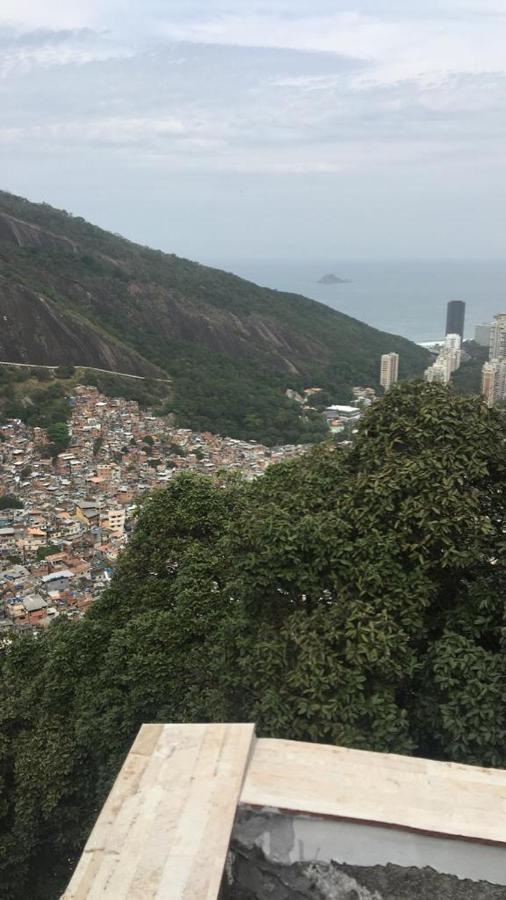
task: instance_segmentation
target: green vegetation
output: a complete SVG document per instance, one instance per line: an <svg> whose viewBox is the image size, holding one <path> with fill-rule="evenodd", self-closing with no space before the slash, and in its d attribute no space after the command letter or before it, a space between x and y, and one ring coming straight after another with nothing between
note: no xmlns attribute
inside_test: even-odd
<svg viewBox="0 0 506 900"><path fill-rule="evenodd" d="M9 419L20 419L28 425L47 428L59 422L65 422L69 419L71 410L67 397L68 388L64 383L53 381L47 384L47 379L52 377L46 370L36 369L28 369L0 366L0 424L4 423Z"/></svg>
<svg viewBox="0 0 506 900"><path fill-rule="evenodd" d="M271 444L301 441L316 442L328 433L323 422L314 414L302 418L299 406L286 399L285 389L321 386L333 401L348 401L353 384L377 384L381 352L399 351L403 379L421 374L429 359L427 352L404 339L383 333L312 300L259 287L230 274L134 244L44 204L38 205L0 192L0 211L46 230L46 242L39 231L33 243L27 228L22 247L7 238L0 243L2 282L0 301L12 291L18 309L27 311L24 332L5 336L5 353L16 350L27 358L41 347L32 343L30 290L37 299L38 314L47 313L47 346L51 343L56 323L65 322L66 334L77 338L65 340L65 363L88 363L105 369L104 357L114 358L116 371L137 371L143 374L168 374L173 382L173 393L162 409L173 414L178 425ZM159 402L161 390L154 381L137 387L143 394L147 391ZM85 345L93 360L77 358ZM42 308L38 297L46 298Z"/></svg>
<svg viewBox="0 0 506 900"><path fill-rule="evenodd" d="M103 444L103 436L99 436L93 440L93 457L96 458L99 454Z"/></svg>
<svg viewBox="0 0 506 900"><path fill-rule="evenodd" d="M267 374L265 368L259 371L256 366L243 360L231 360L217 354L212 358L203 350L192 350L187 358L181 349L181 357L174 357L172 370L176 386L175 399L166 405L165 412L174 412L178 425L199 431L239 437L246 440L257 440L269 446L284 443L317 443L328 436L328 426L317 412L309 411L302 417L300 404L286 398L284 391L288 381L294 381L285 375ZM341 396L348 397L350 386L340 385L337 389ZM299 378L296 385L300 390L303 386L303 380ZM320 371L320 382L325 377Z"/></svg>
<svg viewBox="0 0 506 900"><path fill-rule="evenodd" d="M473 341L466 341L463 346L464 351L469 357L452 376L452 381L455 387L460 393L469 395L471 394L480 395L481 389L481 371L484 362L488 361L489 355L488 348L483 347Z"/></svg>
<svg viewBox="0 0 506 900"><path fill-rule="evenodd" d="M38 548L36 556L39 561L42 561L53 554L60 552L61 548L60 546L53 544L48 544Z"/></svg>
<svg viewBox="0 0 506 900"><path fill-rule="evenodd" d="M180 445L176 443L170 443L168 449L169 455L174 456L185 457L186 453L185 449Z"/></svg>
<svg viewBox="0 0 506 900"><path fill-rule="evenodd" d="M108 374L96 373L83 369L73 369L67 366L54 371L38 368L28 369L5 366L0 366L0 425L5 423L8 419L19 419L28 425L41 427L46 429L69 421L71 414L71 407L68 399L77 384L94 386L107 396L135 400L142 406L153 404L155 413L161 414L170 394L170 385L148 379L137 380Z"/></svg>
<svg viewBox="0 0 506 900"><path fill-rule="evenodd" d="M109 374L90 371L85 370L79 378L79 383L97 387L100 392L109 397L136 401L143 407L151 406L155 413L161 413L163 404L166 404L171 393L171 389L169 384L157 381L151 378L146 378L139 380Z"/></svg>
<svg viewBox="0 0 506 900"><path fill-rule="evenodd" d="M11 494L0 495L0 510L24 509L24 505L22 501L18 498Z"/></svg>
<svg viewBox="0 0 506 900"><path fill-rule="evenodd" d="M69 431L65 422L56 422L47 427L47 434L55 455L59 454L68 447L70 439Z"/></svg>
<svg viewBox="0 0 506 900"><path fill-rule="evenodd" d="M56 378L63 379L68 379L73 377L75 373L75 366L66 365L64 366L59 366L56 368L54 373Z"/></svg>
<svg viewBox="0 0 506 900"><path fill-rule="evenodd" d="M204 476L185 473L145 500L134 536L118 564L113 583L79 624L58 620L41 637L19 636L0 662L0 880L5 900L46 900L58 896L137 729L145 721L256 721L261 734L498 766L506 766L505 651L505 575L506 419L476 399L459 396L444 386L415 383L398 386L365 414L356 442L349 452L324 444L299 459L272 467L253 484L225 475L219 485Z"/></svg>

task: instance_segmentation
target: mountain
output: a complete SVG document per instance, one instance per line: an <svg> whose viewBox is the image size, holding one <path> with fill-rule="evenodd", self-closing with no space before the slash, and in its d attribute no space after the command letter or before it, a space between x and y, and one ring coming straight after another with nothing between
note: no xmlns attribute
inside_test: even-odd
<svg viewBox="0 0 506 900"><path fill-rule="evenodd" d="M133 243L46 204L36 204L0 191L0 361L27 362L36 365L84 365L149 376L169 374L174 381L171 408L181 425L270 442L317 438L322 428L318 418L301 420L299 407L285 397L285 389L319 385L334 399L348 399L352 384L377 384L380 354L389 351L400 352L402 378L420 374L429 361L427 352L406 340L374 329L311 299L260 287L225 272Z"/></svg>

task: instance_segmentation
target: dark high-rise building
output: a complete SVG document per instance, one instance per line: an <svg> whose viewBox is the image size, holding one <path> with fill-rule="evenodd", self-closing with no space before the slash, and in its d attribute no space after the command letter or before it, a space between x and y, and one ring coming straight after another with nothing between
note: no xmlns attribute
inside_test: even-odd
<svg viewBox="0 0 506 900"><path fill-rule="evenodd" d="M448 302L447 309L446 330L446 334L458 334L463 341L464 333L465 307L465 302L456 300Z"/></svg>

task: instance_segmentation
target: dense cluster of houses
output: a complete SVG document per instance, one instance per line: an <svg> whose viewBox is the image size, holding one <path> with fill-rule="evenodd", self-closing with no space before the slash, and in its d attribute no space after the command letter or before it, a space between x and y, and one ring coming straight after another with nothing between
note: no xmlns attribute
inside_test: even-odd
<svg viewBox="0 0 506 900"><path fill-rule="evenodd" d="M43 455L48 439L44 430L27 426L15 419L0 428L0 642L14 629L42 628L62 613L79 618L110 580L117 556L128 540L139 498L147 491L166 483L184 468L211 474L223 469L240 470L247 479L258 477L269 464L304 452L305 447L291 446L270 449L261 445L173 427L169 418L155 417L132 401L106 397L90 386L77 386L71 399L70 447L53 458Z"/></svg>

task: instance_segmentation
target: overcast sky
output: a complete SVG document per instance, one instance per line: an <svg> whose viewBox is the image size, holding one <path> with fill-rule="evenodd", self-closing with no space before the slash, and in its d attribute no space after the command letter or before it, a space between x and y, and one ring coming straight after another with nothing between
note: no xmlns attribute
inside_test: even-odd
<svg viewBox="0 0 506 900"><path fill-rule="evenodd" d="M36 200L45 200L139 241L202 260L248 258L504 257L506 242L506 0L191 0L0 0L0 187Z"/></svg>

